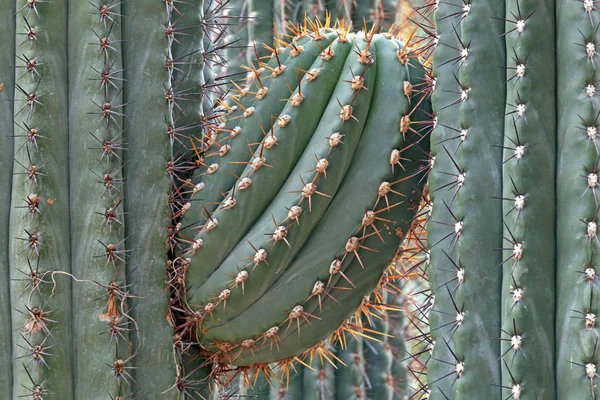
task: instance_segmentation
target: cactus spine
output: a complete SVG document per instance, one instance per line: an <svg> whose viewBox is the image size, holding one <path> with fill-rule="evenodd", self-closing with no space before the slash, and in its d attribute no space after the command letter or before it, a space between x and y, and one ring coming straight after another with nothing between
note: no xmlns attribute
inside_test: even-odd
<svg viewBox="0 0 600 400"><path fill-rule="evenodd" d="M507 86L507 103L504 140L503 198L513 198L515 190L526 195L522 209L513 210L518 202L503 202L503 213L505 218L503 259L511 258L503 267L502 304L502 329L512 337L519 336L527 342L522 351L511 341L502 341L501 352L511 352L511 362L503 366L502 379L505 395L511 395L514 385L525 386L525 390L548 399L555 398L554 373L555 359L554 320L545 316L554 315L556 298L555 285L555 198L556 111L555 104L555 43L554 24L555 5L553 1L543 3L532 1L513 1L506 4L506 31L514 30L512 35L506 35L506 48L511 57L507 62L506 80L512 79ZM516 21L508 16L517 15ZM526 27L520 28L519 21Z"/></svg>
<svg viewBox="0 0 600 400"><path fill-rule="evenodd" d="M0 154L2 195L6 205L0 215L4 230L0 236L2 264L9 284L0 294L2 302L2 360L13 366L0 379L2 398L129 398L134 394L146 398L179 398L188 388L183 379L191 374L184 369L181 343L173 340L173 328L166 317L170 306L165 287L172 208L172 189L175 181L184 178L192 147L190 140L192 130L201 130L201 120L207 120L202 103L209 104L215 85L210 88L205 84L204 31L208 24L203 14L204 1L155 3L150 1L120 3L110 0L83 2L19 0L4 4L0 25L14 36L2 43L2 58L13 57L6 65L17 65L11 76L2 75L3 104L0 110L6 121L14 120L14 126L4 129L6 144ZM195 385L196 394L210 385Z"/></svg>
<svg viewBox="0 0 600 400"><path fill-rule="evenodd" d="M382 30L395 32L406 25L407 18L414 15L414 4L409 0L337 0L333 1L315 0L277 0L271 1L249 0L233 0L233 6L237 9L243 8L244 3L248 5L249 14L248 27L249 46L247 56L248 64L256 63L256 54L260 57L268 56L271 52L262 46L264 44L272 48L278 48L277 39L283 39L283 34L291 27L301 27L304 23L306 17L311 18L318 17L325 21L326 13L330 14L331 21L344 20L348 23L352 20L355 30L363 29L365 23L369 26L375 25Z"/></svg>

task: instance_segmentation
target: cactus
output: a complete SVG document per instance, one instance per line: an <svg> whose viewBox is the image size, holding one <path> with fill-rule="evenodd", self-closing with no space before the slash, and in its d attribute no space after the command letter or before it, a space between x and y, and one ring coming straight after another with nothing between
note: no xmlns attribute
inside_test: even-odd
<svg viewBox="0 0 600 400"><path fill-rule="evenodd" d="M227 120L209 132L197 147L204 155L191 180L179 191L191 195L183 206L179 244L183 249L172 263L180 278L172 277L182 302L173 308L180 336L199 342L209 358L215 361L215 375L235 365L245 375L267 370L267 363L279 362L284 370L299 356L329 351L320 343L330 335L362 329L357 323L345 322L359 306L366 312L383 307L380 303L362 300L378 283L401 238L407 233L420 198L421 170L417 161L422 158L428 125L417 122L426 117L421 69L410 66L411 55L396 39L368 31L352 34L342 25L335 29L307 23L308 28L282 51L283 63L278 55L251 72L256 76L251 86L240 88L229 109ZM378 166L369 160L382 159Z"/></svg>
<svg viewBox="0 0 600 400"><path fill-rule="evenodd" d="M0 205L0 272L1 276L0 283L0 356L0 370L5 372L0 373L0 398L10 399L11 395L12 379L12 358L5 356L6 349L12 349L12 339L10 289L10 273L8 247L9 243L9 232L10 208L6 206L10 204L12 177L12 164L13 142L15 133L22 134L22 132L15 132L12 124L4 122L0 139ZM0 65L5 66L0 69L0 121L11 121L13 113L12 103L4 99L14 98L14 71L6 66L14 64L14 41L10 40L2 45L0 53ZM0 28L6 35L14 36L16 27L14 15L16 3L12 0L1 0L0 7L4 12L0 14Z"/></svg>

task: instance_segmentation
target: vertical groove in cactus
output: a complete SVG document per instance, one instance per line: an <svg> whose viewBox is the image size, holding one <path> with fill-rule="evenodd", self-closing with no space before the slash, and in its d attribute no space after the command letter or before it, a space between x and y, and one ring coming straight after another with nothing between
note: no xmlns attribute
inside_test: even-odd
<svg viewBox="0 0 600 400"><path fill-rule="evenodd" d="M557 105L558 115L557 158L557 221L557 312L556 331L557 339L556 370L558 398L597 398L600 394L595 374L600 358L598 350L598 330L596 319L600 304L597 286L598 239L597 234L598 212L597 183L599 154L597 141L598 113L597 83L595 77L598 71L598 56L596 52L597 32L597 6L589 2L573 6L569 2L557 0L557 51L561 56L557 58Z"/></svg>
<svg viewBox="0 0 600 400"><path fill-rule="evenodd" d="M10 100L14 98L15 88L15 71L11 67L15 62L16 19L14 17L16 4L14 0L0 0L0 9L4 10L0 17L0 31L6 35L0 54L0 113L0 120L4 121L2 132L0 136L0 205L0 257L0 350L0 368L3 372L0 376L0 397L8 399L12 398L12 359L5 352L10 352L12 347L11 302L11 292L9 244L12 240L9 228L13 165L14 136L24 134L24 132L10 122L13 118L14 103Z"/></svg>
<svg viewBox="0 0 600 400"><path fill-rule="evenodd" d="M67 1L58 0L52 3L30 2L18 0L16 4L18 19L16 42L18 56L12 64L17 65L15 79L14 120L15 128L26 134L15 136L13 176L9 238L9 263L10 267L13 344L13 397L33 396L34 392L51 393L59 398L71 398L73 394L73 353L71 331L71 290L69 281L62 282L60 289L52 293L51 274L59 270L69 272L70 261L69 222L68 119L67 74L63 64L67 57ZM39 348L53 355L39 357Z"/></svg>

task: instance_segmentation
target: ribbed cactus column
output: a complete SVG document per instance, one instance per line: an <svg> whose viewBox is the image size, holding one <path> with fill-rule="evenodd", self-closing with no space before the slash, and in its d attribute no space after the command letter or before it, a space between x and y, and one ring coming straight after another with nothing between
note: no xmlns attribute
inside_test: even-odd
<svg viewBox="0 0 600 400"><path fill-rule="evenodd" d="M559 0L557 4L557 92L558 127L557 144L557 211L557 319L556 324L557 346L556 373L558 398L598 398L599 394L597 369L600 361L599 332L596 319L600 309L600 293L597 286L598 280L599 245L597 228L598 222L598 160L600 156L598 138L598 112L599 108L597 75L598 71L598 4L590 0L575 3Z"/></svg>
<svg viewBox="0 0 600 400"><path fill-rule="evenodd" d="M428 369L428 382L434 399L448 398L465 399L499 397L499 388L491 384L500 382L499 342L490 339L497 337L497 328L500 324L501 253L493 250L502 247L502 202L494 198L502 197L502 152L499 146L503 141L505 100L504 69L506 59L503 40L504 22L493 18L504 15L504 1L478 1L453 4L440 2L435 12L437 43L433 58L433 75L435 88L433 98L435 128L432 135L432 168L429 188L434 211L428 225L428 242L431 248L431 265L429 269L432 290L435 296L435 307L431 315L431 332L436 344Z"/></svg>
<svg viewBox="0 0 600 400"><path fill-rule="evenodd" d="M314 61L319 57L320 47L326 48L330 45L332 34L317 42L304 40L298 42L288 51L281 54L281 59L292 53L290 60L283 65L279 58L272 58L269 63L257 68L252 71L253 78L249 86L243 86L231 99L232 104L228 110L228 120L221 126L214 127L209 133L210 144L214 146L214 150L204 152L201 165L193 173L191 185L186 189L191 192L182 221L184 234L197 243L202 239L203 232L191 229L200 218L204 218L206 212L213 212L218 206L223 197L222 191L223 187L234 185L247 165L237 160L251 153L246 143L258 143L275 123L271 117L281 112L285 105L284 99L290 96L290 91L297 88L299 81L298 70L309 70ZM213 244L215 253L211 257L221 257L227 253L227 247L222 247L218 242ZM288 117L283 117L284 124Z"/></svg>
<svg viewBox="0 0 600 400"><path fill-rule="evenodd" d="M333 21L339 19L344 19L348 21L352 20L353 0L327 0L327 10L331 13Z"/></svg>
<svg viewBox="0 0 600 400"><path fill-rule="evenodd" d="M316 357L313 361L310 369L305 369L303 372L303 399L308 400L319 400L332 399L336 398L335 387L335 371L334 364L330 363L323 359Z"/></svg>
<svg viewBox="0 0 600 400"><path fill-rule="evenodd" d="M69 19L69 37L78 38L69 45L69 59L74 61L69 65L70 106L69 111L70 135L69 161L70 175L71 255L72 275L82 282L73 283L73 334L75 398L96 398L125 396L130 392L135 356L129 338L131 323L127 301L126 263L129 253L125 246L122 162L125 147L122 97L123 85L120 4L112 4L107 1L69 2L69 14L81 16Z"/></svg>
<svg viewBox="0 0 600 400"><path fill-rule="evenodd" d="M4 32L8 40L4 40L0 45L0 96L0 120L4 121L2 137L0 137L0 205L0 257L0 348L10 350L12 346L12 338L10 284L9 244L11 240L9 228L13 163L13 149L14 135L21 135L25 133L8 121L13 119L13 101L15 90L14 82L15 76L14 70L10 67L15 61L15 31L16 27L14 15L16 5L14 0L0 0L0 9L5 10L0 15L0 31ZM5 372L0 375L0 397L9 399L12 395L12 359L4 354L0 358L0 370Z"/></svg>
<svg viewBox="0 0 600 400"><path fill-rule="evenodd" d="M252 51L249 46L248 35L248 25L250 22L248 19L248 2L245 0L230 0L227 4L226 8L223 12L224 16L224 23L232 24L227 31L228 35L224 39L224 43L232 43L224 51L224 55L227 63L226 70L228 75L233 75L232 77L236 82L243 76L241 67L246 64L246 55L248 51Z"/></svg>
<svg viewBox="0 0 600 400"><path fill-rule="evenodd" d="M51 393L55 398L69 399L73 397L73 359L71 307L71 282L63 279L53 288L52 271L69 271L70 265L69 221L68 118L67 70L64 65L67 55L67 2L63 0L49 2L17 0L16 5L18 26L15 39L17 47L17 57L12 64L17 66L15 80L14 119L16 135L14 143L14 177L12 186L9 247L13 344L13 397L46 397Z"/></svg>
<svg viewBox="0 0 600 400"><path fill-rule="evenodd" d="M505 25L506 51L509 56L506 66L507 91L503 166L503 198L510 199L503 202L504 224L502 306L502 354L506 353L502 362L502 375L503 395L524 398L531 396L555 399L554 369L555 365L554 317L556 300L555 279L555 179L556 111L554 1L508 0L506 4Z"/></svg>
<svg viewBox="0 0 600 400"><path fill-rule="evenodd" d="M388 300L388 304L398 308L398 311L392 312L387 315L389 325L386 350L391 353L391 366L389 374L386 380L386 384L392 388L392 395L391 399L398 400L404 399L408 394L408 362L406 358L408 351L405 341L407 339L406 330L406 313L408 313L406 298L405 294L391 292L387 294ZM403 293L407 287L406 283L401 283Z"/></svg>
<svg viewBox="0 0 600 400"><path fill-rule="evenodd" d="M382 334L373 341L365 341L363 350L368 387L367 394L367 398L389 400L393 399L396 391L392 374L393 355L391 346L389 342L390 328L390 316L386 314L379 317L372 317L365 321L365 325L374 330ZM379 302L387 305L389 297L387 292L383 292Z"/></svg>
<svg viewBox="0 0 600 400"><path fill-rule="evenodd" d="M348 21L352 21L355 27L362 27L365 22L370 25L375 23L380 28L386 30L390 28L396 20L397 13L401 13L403 5L409 2L406 0L327 0L327 8L332 14L333 20L343 18Z"/></svg>

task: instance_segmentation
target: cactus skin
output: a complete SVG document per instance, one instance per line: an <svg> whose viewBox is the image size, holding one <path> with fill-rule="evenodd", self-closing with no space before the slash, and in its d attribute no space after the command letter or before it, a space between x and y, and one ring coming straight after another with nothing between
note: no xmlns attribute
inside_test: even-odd
<svg viewBox="0 0 600 400"><path fill-rule="evenodd" d="M263 76L260 78L263 85L268 87L267 95L261 99L256 99L256 95L261 86L257 78L254 89L247 88L250 92L237 101L236 110L230 117L226 127L214 133L219 134L229 133L230 141L226 142L230 147L223 156L217 150L204 155L204 165L195 172L192 178L194 186L202 183L203 189L191 196L190 207L183 218L184 232L189 236L194 236L196 232L190 229L204 213L203 205L210 212L214 212L223 196L221 192L221 186L233 186L237 180L229 171L240 177L245 168L245 164L230 164L250 153L246 144L259 142L264 136L263 131L268 131L273 123L271 116L280 113L286 103L280 100L289 97L289 90L285 82L289 84L292 90L296 89L298 84L298 68L308 70L319 54L320 50L316 43L309 42L304 44L304 50L299 56L291 58L282 74L274 77ZM218 243L214 243L217 245L211 255L226 254ZM279 68L276 58L269 61L269 67L273 69ZM244 112L249 107L254 107L255 112L244 118ZM326 38L317 44L325 47L329 45L331 38ZM236 134L236 127L241 125L244 120L244 129ZM212 173L210 167L215 164L220 166ZM270 81L278 81L279 85L273 85ZM264 76L271 71L267 70Z"/></svg>
<svg viewBox="0 0 600 400"><path fill-rule="evenodd" d="M332 12L332 19L345 19L352 22L355 27L362 27L365 22L370 25L375 23L382 29L387 30L395 24L397 15L402 12L402 7L409 4L407 0L327 0L327 9Z"/></svg>
<svg viewBox="0 0 600 400"><path fill-rule="evenodd" d="M10 239L9 227L11 193L13 166L13 136L22 132L15 133L14 129L19 129L8 123L4 123L0 141L0 205L0 251L0 349L10 349L12 345L10 283L9 245ZM0 92L0 121L11 121L13 117L13 102L8 101L14 97L14 85L15 75L13 69L6 66L14 65L15 44L14 39L16 31L16 26L14 17L16 4L14 0L0 0L0 9L4 10L0 17L0 29L10 40L4 40L0 46L0 65L4 66L0 73L0 84L2 88ZM1 354L0 370L4 371L0 376L0 398L10 399L12 395L12 359Z"/></svg>
<svg viewBox="0 0 600 400"><path fill-rule="evenodd" d="M401 400L405 398L408 392L408 370L406 356L408 352L406 342L405 344L406 332L405 313L407 313L406 307L407 305L404 293L395 293L388 293L388 303L402 310L401 312L393 312L387 315L389 319L389 337L386 337L389 349L392 353L391 368L389 372L390 380L393 389L392 391L394 400ZM403 292L407 286L404 283L401 288Z"/></svg>
<svg viewBox="0 0 600 400"><path fill-rule="evenodd" d="M182 182L199 161L198 147L192 147L189 132L170 138L168 127L199 130L206 119L203 106L210 104L205 94L207 75L203 58L203 1L188 2L180 19L174 5L149 2L119 3L28 2L17 0L18 9L36 19L38 41L24 52L30 58L41 48L48 60L37 67L45 73L38 86L35 74L17 77L26 93L44 94L41 106L8 108L17 123L38 124L52 133L51 139L27 145L23 136L16 137L12 149L15 171L32 162L45 167L38 183L21 185L22 174L12 177L11 202L8 243L11 286L12 327L38 330L21 310L31 304L42 304L45 311L52 310L46 334L52 349L47 368L41 363L24 368L13 361L12 397L29 396L34 389L56 398L103 397L178 398L190 392L209 394L189 380L189 376L204 378L205 369L191 372L172 329L173 311L164 288L166 271L172 274L175 261L168 259L180 244L166 233L179 230L173 223L173 184ZM346 217L345 200L356 191L355 179L365 182L364 191L355 196L360 207L352 211L352 220L342 224L336 256L344 257L343 271L356 280L356 292L335 294L346 309L341 316L334 300L301 297L297 293L310 291L314 282L304 281L305 287L295 289L297 297L313 315L321 312L321 300L326 308L322 318L333 321L318 327L315 338L307 335L284 351L290 356L328 336L361 304L362 297L378 284L383 267L395 252L395 239L410 223L419 194L418 159L423 153L414 143L426 144L416 127L411 102L418 103L419 93L403 93L402 82L420 80L419 71L402 64L396 54L402 45L391 38L364 33L350 36L349 43L339 40L335 62L324 64L316 50L307 66L322 66L334 97L316 98L308 109L337 120L315 129L298 129L299 148L288 168L288 174L316 175L321 189L332 193L331 198L313 196L311 207L300 219L306 223L288 238L295 252L273 249L273 261L280 259L287 276L299 270L293 263L302 244L317 249L331 230L309 241L313 229L318 230ZM40 269L46 279L37 290L21 295L27 284L16 271L28 270L34 251L26 257L19 233L21 228L45 234L39 250ZM344 243L356 233L366 206L378 208L390 220L360 241L367 247L380 250L375 254L344 254ZM98 340L107 318L118 314L131 322L117 344ZM314 167L314 153L332 161L327 177L304 172L305 167ZM356 88L357 96L344 79L344 68L353 65L352 71L365 74L364 88ZM40 195L40 214L23 219L27 209L20 206L33 190ZM97 177L109 172L120 182L122 172L125 185L104 194ZM383 197L375 206L379 184L371 178L393 180L393 190L385 198L393 207L385 209ZM351 49L354 43L359 50L371 46L374 67L361 66ZM307 373L305 383L310 394L333 383ZM346 134L336 152L330 153L328 138L332 127ZM410 160L398 165L383 160L398 146ZM91 133L99 139L115 140L115 155L103 154ZM95 75L109 67L115 69L114 82L102 86ZM106 287L115 280L121 288L120 298L106 301ZM330 261L322 257L312 269L327 279ZM250 290L258 299L277 279L270 278ZM349 115L359 120L341 118L337 99L354 107ZM114 26L97 13L102 4L110 4ZM165 56L183 60L181 73L171 70ZM247 303L232 297L233 317L247 308ZM114 205L121 221L108 223L105 211ZM28 354L18 337L13 334L13 353ZM303 187L285 174L278 186ZM271 357L264 348L255 361L248 353L249 364ZM294 330L282 331L283 343L293 342ZM191 156L190 164L168 165L172 161ZM366 171L361 167L376 158L381 164ZM289 113L301 119L306 112L299 107ZM280 204L300 195L280 195ZM43 335L36 331L30 341L43 341ZM114 255L105 247L106 243L117 245ZM115 360L124 360L124 370L117 370ZM86 19L67 19L70 15L86 14ZM334 285L345 282L337 275L330 281ZM319 92L308 85L307 98ZM24 96L17 92L15 102L22 105ZM269 123L272 108L261 115ZM310 48L311 38L297 40ZM327 377L333 377L331 368L323 367ZM413 119L410 126L404 118L410 112ZM145 85L132 84L143 76ZM285 64L294 73L293 60ZM105 34L111 45L103 48ZM386 78L388 64L394 73ZM277 297L285 288L279 283ZM65 59L74 64L65 69ZM172 33L169 23L177 21ZM288 145L282 136L279 145ZM167 289L177 289L169 281ZM379 235L387 237L381 245ZM31 387L40 383L45 389Z"/></svg>
<svg viewBox="0 0 600 400"><path fill-rule="evenodd" d="M501 37L503 30L503 22L492 18L503 12L503 1L484 2L473 8L460 25L462 29L461 38L462 43L469 43L469 54L466 61L460 67L459 84L469 87L468 99L460 104L460 125L454 128L467 130L467 137L460 146L455 159L460 167L466 172L467 180L458 193L454 205L449 204L455 217L463 223L460 236L457 240L454 262L465 270L464 283L459 283L454 302L466 311L465 321L455 334L453 340L453 350L465 365L465 372L456 383L457 399L467 399L480 396L491 397L498 394L498 388L489 384L498 381L499 377L496 361L499 357L498 342L490 339L496 335L499 323L500 287L501 271L497 266L501 261L499 251L492 250L501 246L502 218L502 202L496 199L489 206L479 207L483 203L501 195L500 188L502 153L497 145L502 139L504 125L502 121L506 89L501 77L505 73L501 68L480 69L481 62L501 65L506 60ZM498 218L492 223L480 224L482 220L492 215ZM480 28L482 21L486 21L488 27L483 34ZM447 144L450 149L460 144L456 141ZM479 168L481 164L491 166L492 170ZM494 122L488 123L479 123L487 117ZM442 245L448 249L448 241ZM446 263L448 270L454 268ZM447 292L436 298L447 296ZM450 107L452 113L457 107ZM451 362L459 362L450 357Z"/></svg>
<svg viewBox="0 0 600 400"><path fill-rule="evenodd" d="M349 340L345 346L338 350L336 354L338 358L345 366L337 369L335 378L336 388L336 395L341 399L345 399L362 400L366 398L366 384L365 379L367 374L363 352L364 342L361 337L356 339Z"/></svg>
<svg viewBox="0 0 600 400"><path fill-rule="evenodd" d="M386 314L378 318L370 317L367 325L370 329L374 329L383 335L375 341L365 341L364 355L368 382L367 398L378 399L393 400L396 390L392 373L392 368L394 361L394 357L390 342L390 315ZM389 304L390 297L388 292L383 292L382 300L385 304Z"/></svg>
<svg viewBox="0 0 600 400"><path fill-rule="evenodd" d="M228 36L224 39L225 43L232 43L233 45L226 48L224 52L224 56L227 63L225 68L228 75L232 75L236 78L243 75L236 75L243 73L242 66L246 64L246 55L249 49L248 30L248 2L245 0L230 0L227 4L226 10L224 10L224 15L233 19L224 19L224 23L236 23L238 24L228 29Z"/></svg>
<svg viewBox="0 0 600 400"><path fill-rule="evenodd" d="M9 220L8 235L0 235L8 256L10 292L11 299L3 303L14 310L7 327L14 331L11 344L2 347L2 360L12 360L13 373L2 374L13 381L0 387L9 397L104 398L129 398L134 393L142 398L178 398L189 389L183 377L206 378L207 369L186 370L169 321L169 298L165 286L172 212L169 202L174 182L186 177L187 164L178 161L192 150L188 131L199 130L204 116L203 103L208 102L205 80L203 1L186 2L187 8L172 30L168 23L176 21L175 7L149 1L123 4L105 0L86 2L17 1L16 10L27 18L16 32L18 48L6 52L17 63L14 107L1 109L13 112L16 130L40 129L34 142L24 134L17 134L10 152L15 167L5 167L5 152L1 156L3 184L6 172L16 171L3 196L10 195ZM34 91L41 102L28 106L24 98ZM198 383L193 389L196 394L209 392L210 385ZM44 55L37 65L27 62L35 70L27 71L25 61ZM34 307L41 307L48 315L35 318ZM41 359L30 346L44 346ZM161 78L145 82L146 74ZM40 243L33 242L34 235L42 234ZM39 174L32 174L33 166L39 167ZM166 57L176 61L172 69ZM67 19L70 14L85 17Z"/></svg>
<svg viewBox="0 0 600 400"><path fill-rule="evenodd" d="M210 253L210 257L196 257L196 262L192 264L188 277L199 282L189 300L194 304L199 304L213 292L215 287L220 287L232 278L227 275L236 273L238 261L251 256L256 252L247 245L248 241L265 250L269 245L264 235L273 225L271 214L280 217L281 210L296 202L299 196L296 191L302 189L302 183L297 176L314 168L316 153L320 158L326 156L330 146L326 138L339 129L321 124L317 127L320 121L334 120L340 112L336 99L348 105L354 94L349 85L337 84L335 92L332 86L338 82L334 79L322 83L318 76L312 83L305 78L301 83L301 90L306 98L304 106L296 107L288 103L279 115L288 115L292 118L285 127L273 130L279 144L275 147L264 151L268 163L277 169L277 174L256 173L252 175L252 187L237 194L236 198L242 207L235 207L231 210L216 210L212 215L219 220L220 231L207 232L203 235L206 248L201 249ZM258 268L254 271L256 278L251 282L247 282L245 286L251 288L243 298L231 299L226 310L203 325L203 329L222 325L258 299L276 276L268 269ZM268 253L269 261L279 265L278 270L282 272L294 256L328 204L329 197L315 195L311 200L312 209L311 218L302 234L288 240L291 248L274 248ZM351 54L353 42L331 46L337 54L329 61L322 61L320 57L308 70L318 69L330 72L335 77L342 75L344 70L360 71L361 65L357 62L344 65L347 55ZM328 178L318 185L318 190L324 193L332 193L341 180L345 169L328 168ZM343 157L349 160L360 136L362 124L353 124L354 130L347 133L354 141L346 139L340 150L347 150ZM202 262L204 270L213 267L212 258L218 266L206 280L198 281L195 275L194 267ZM366 110L370 97L367 93L364 98L356 98L355 108ZM365 78L365 87L371 87L373 83L367 79L375 77L369 73ZM228 256L223 260L214 256L217 251ZM364 121L364 114L356 114L358 121ZM266 209L264 201L275 198ZM216 243L219 249L209 247L211 242ZM263 188L257 195L253 187ZM221 326L219 330L228 331L227 325ZM244 176L248 176L251 168L247 167ZM318 99L312 92L319 89ZM237 340L233 337L225 340Z"/></svg>
<svg viewBox="0 0 600 400"><path fill-rule="evenodd" d="M133 150L126 153L124 174L127 184L125 189L126 221L127 248L132 249L129 260L128 280L132 285L132 290L147 297L132 309L132 316L138 323L140 336L134 340L134 348L142 348L135 358L145 369L133 371L134 382L132 390L141 398L152 398L162 393L161 398L178 398L177 390L165 391L176 383L174 364L173 331L164 315L169 306L168 297L165 291L165 272L168 250L165 233L171 222L171 212L167 199L174 183L166 171L168 162L177 156L166 133L168 124L178 125L176 118L178 110L174 103L169 104L165 98L166 92L171 89L183 95L194 92L180 92L172 75L165 65L166 57L171 56L175 59L176 42L165 35L165 26L169 21L174 22L178 17L177 11L159 2L143 0L144 7L139 6L141 2L123 4L123 14L128 23L123 28L125 78L129 80L144 77L147 84L132 86L125 94L125 112L132 121L127 133L128 147ZM194 98L187 102L184 96L174 101L189 113L183 117L193 119L201 110L201 102ZM186 22L191 23L190 19L201 20L203 1L189 1L190 9L185 15ZM181 87L184 91L201 78L193 69ZM197 53L185 62L197 63ZM175 150L179 145L177 141L173 143ZM177 24L180 29L189 26ZM176 40L184 39L177 34ZM200 45L202 38L196 38ZM186 70L191 66L185 65Z"/></svg>
<svg viewBox="0 0 600 400"><path fill-rule="evenodd" d="M394 234L402 236L408 225L418 194L414 190L419 170L415 162L405 161L401 167L389 161L393 149L403 149L406 160L418 160L423 154L415 144L423 139L414 126L425 111L407 116L413 108L422 106L417 92L405 91L405 81L420 83L420 72L403 64L401 45L392 39L370 33L346 34L342 28L332 46L336 54L329 59L326 52L310 66L305 67L303 80L286 105L277 118L269 108L267 116L278 121L273 131L279 145L271 147L262 132L263 141L247 138L244 142L262 144L266 148L254 147L252 157L242 153L232 166L245 165L247 171L237 176L252 177L252 183L247 189L226 192L232 186L230 177L224 184L214 178L222 169L227 172L228 164L222 163L216 173L204 175L208 181L200 196L209 184L219 188L223 201L210 216L206 214L196 226L200 233L182 256L192 258L186 273L187 304L191 308L179 328L198 339L205 348L231 364L258 368L267 363L292 358L326 338L360 305L362 297L377 285L382 272L376 265L385 266L395 249ZM241 127L241 135L253 126L255 118L264 118L258 107L286 83L276 77L269 82L267 96L252 110L238 101L240 108L248 118L240 118L234 113L229 117ZM351 290L334 290L335 301L321 292L311 295L315 281L348 287L348 283L336 273L328 280L330 266L335 257L344 258L343 271L356 287ZM371 233L371 225L360 226L364 214L374 203L384 219L399 222L378 233ZM302 205L302 214L286 223L289 235L276 243L264 234L274 230L273 221L285 221L291 206ZM364 249L377 249L377 253L363 250L357 258L351 246L343 253L349 238L363 236ZM314 180L322 194L314 193L303 200L299 192L304 186L298 175L308 182ZM315 156L329 160L326 176L315 170ZM377 195L382 180L399 183L386 195ZM252 259L259 248L267 249L267 260L254 263ZM313 40L306 38L302 54L287 56L289 64L306 53ZM253 170L249 163L261 155L269 165ZM340 112L340 105L352 104L355 120ZM273 326L279 327L278 340L264 335ZM334 131L343 135L343 144L328 141ZM352 89L350 70L363 82ZM323 31L304 33L329 42ZM295 316L290 310L301 304L305 311ZM300 44L290 44L286 52L297 52ZM395 192L408 194L403 204L396 204L401 198ZM230 152L238 145L239 138L233 138ZM211 154L212 138L203 151ZM267 81L255 81L256 91ZM366 65L359 62L358 52L363 55ZM349 197L353 199L352 209L345 203ZM373 159L388 159L378 164L371 163ZM233 192L236 203L228 206ZM376 137L372 132L390 132ZM217 147L224 141L216 136ZM296 102L301 92L305 100ZM232 128L224 128L226 138ZM410 106L405 93L412 97ZM385 236L385 244L381 243L380 235ZM389 105L398 110L390 113ZM356 182L363 188L357 191Z"/></svg>
<svg viewBox="0 0 600 400"><path fill-rule="evenodd" d="M586 327L583 319L587 313L591 317L597 315L600 307L597 280L598 244L595 227L589 230L586 225L591 222L597 223L597 192L594 175L597 171L598 148L597 143L597 120L598 100L593 76L598 72L597 53L589 57L580 45L596 41L597 5L587 11L583 4L578 4L574 7L567 1L557 0L557 52L562 55L557 58L557 106L558 114L557 159L557 209L561 210L557 214L557 314L556 329L557 343L556 368L557 398L597 398L600 394L597 377L594 373L600 360L597 341L599 333L597 324L593 323ZM587 93L581 88L592 89Z"/></svg>

